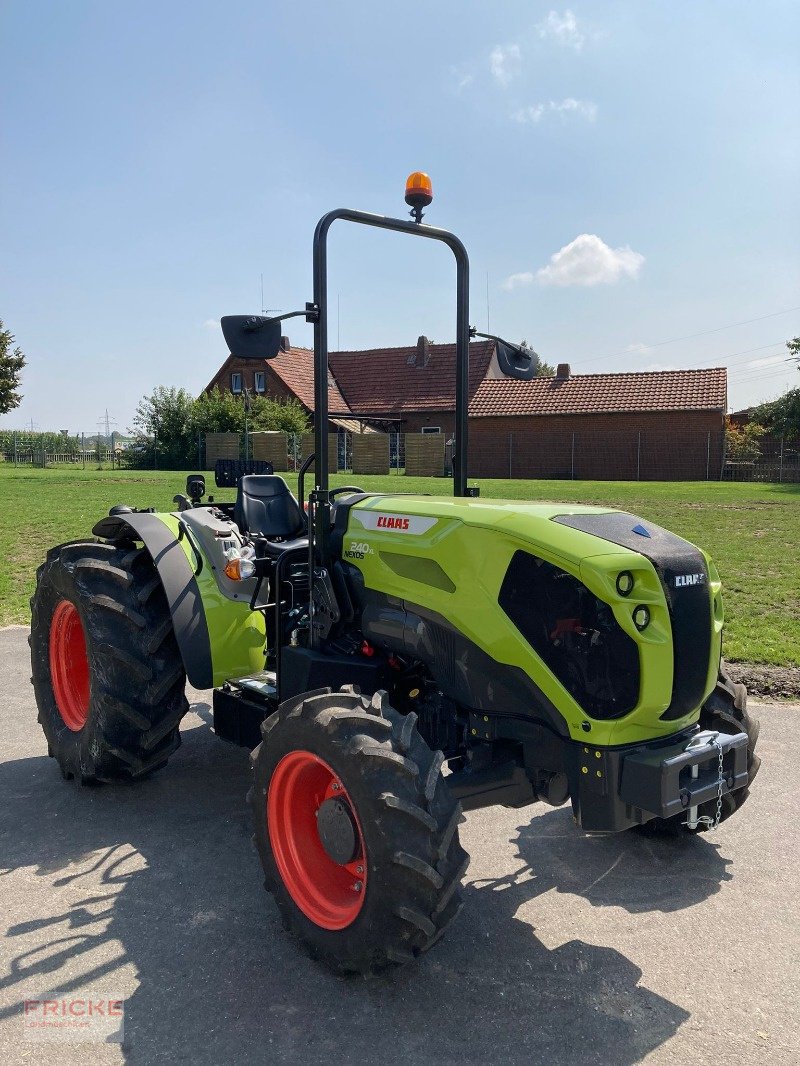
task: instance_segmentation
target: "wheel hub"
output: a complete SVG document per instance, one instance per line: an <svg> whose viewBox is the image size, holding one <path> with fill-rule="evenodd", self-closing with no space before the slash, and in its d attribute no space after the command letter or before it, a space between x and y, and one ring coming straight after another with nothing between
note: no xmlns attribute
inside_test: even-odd
<svg viewBox="0 0 800 1066"><path fill-rule="evenodd" d="M338 799L328 799L319 808L316 814L319 837L326 852L334 862L343 865L351 862L357 857L359 850L359 841L357 831L349 805Z"/></svg>
<svg viewBox="0 0 800 1066"><path fill-rule="evenodd" d="M363 832L357 811L339 776L329 764L312 752L299 749L287 753L274 768L267 795L267 822L271 849L281 878L294 903L312 921L323 929L341 930L353 923L362 909L368 888L368 864Z"/></svg>

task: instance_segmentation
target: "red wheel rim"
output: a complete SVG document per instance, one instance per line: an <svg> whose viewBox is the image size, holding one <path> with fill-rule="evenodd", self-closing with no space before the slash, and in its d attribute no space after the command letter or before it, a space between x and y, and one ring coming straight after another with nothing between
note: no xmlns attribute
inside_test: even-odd
<svg viewBox="0 0 800 1066"><path fill-rule="evenodd" d="M76 606L64 598L56 605L51 622L49 642L49 658L51 681L57 708L64 722L70 730L77 732L83 728L87 720L90 694L89 669L84 631Z"/></svg>
<svg viewBox="0 0 800 1066"><path fill-rule="evenodd" d="M362 830L353 803L335 771L319 757L307 751L296 750L280 759L271 779L267 802L268 827L272 851L282 879L294 902L309 919L324 929L339 930L349 926L355 919L363 906L367 883L367 860ZM317 813L324 802L333 798L347 805L358 836L358 853L351 863L339 864L325 850L317 826Z"/></svg>

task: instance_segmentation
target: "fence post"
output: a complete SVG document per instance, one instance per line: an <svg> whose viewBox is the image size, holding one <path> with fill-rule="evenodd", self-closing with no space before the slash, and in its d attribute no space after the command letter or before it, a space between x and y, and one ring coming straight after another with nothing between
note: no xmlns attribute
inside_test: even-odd
<svg viewBox="0 0 800 1066"><path fill-rule="evenodd" d="M16 466L18 466L17 438L16 430L13 434L13 442L14 464Z"/></svg>
<svg viewBox="0 0 800 1066"><path fill-rule="evenodd" d="M203 466L201 458L201 434L202 433L198 432L197 441L197 467L198 471L202 470Z"/></svg>
<svg viewBox="0 0 800 1066"><path fill-rule="evenodd" d="M81 451L82 465L82 469L85 470L85 435L82 431L81 436Z"/></svg>
<svg viewBox="0 0 800 1066"><path fill-rule="evenodd" d="M782 432L780 440L779 467L779 483L782 483L783 457L784 455L784 436Z"/></svg>
<svg viewBox="0 0 800 1066"><path fill-rule="evenodd" d="M640 479L640 468L641 446L641 431L638 432L637 449L637 481L641 480Z"/></svg>
<svg viewBox="0 0 800 1066"><path fill-rule="evenodd" d="M708 431L707 438L707 460L706 481L710 481L710 457L711 435L710 431Z"/></svg>
<svg viewBox="0 0 800 1066"><path fill-rule="evenodd" d="M571 480L575 480L575 433L573 432L571 436Z"/></svg>

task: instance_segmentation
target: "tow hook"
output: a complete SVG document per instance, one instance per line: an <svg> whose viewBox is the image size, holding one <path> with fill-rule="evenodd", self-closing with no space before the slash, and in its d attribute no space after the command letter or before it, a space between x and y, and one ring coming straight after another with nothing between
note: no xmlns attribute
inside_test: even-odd
<svg viewBox="0 0 800 1066"><path fill-rule="evenodd" d="M719 731L705 730L693 736L686 745L685 751L689 752L695 749L707 747L711 743L717 748L720 759L720 781L719 790L721 794L722 778L722 753L721 748L717 742ZM699 817L699 806L688 807L686 827L691 830L695 830L702 824L711 823L711 819ZM695 781L699 776L700 764L693 764L690 769L690 778Z"/></svg>

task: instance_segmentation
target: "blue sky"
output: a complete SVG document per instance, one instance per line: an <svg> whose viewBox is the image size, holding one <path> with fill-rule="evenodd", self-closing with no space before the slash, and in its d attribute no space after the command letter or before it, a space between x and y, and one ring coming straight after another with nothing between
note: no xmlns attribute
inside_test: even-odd
<svg viewBox="0 0 800 1066"><path fill-rule="evenodd" d="M729 403L735 409L800 384L781 344L800 332L800 92L797 57L800 7L796 2L633 0L564 6L532 2L330 3L220 3L5 0L0 17L3 60L0 66L0 314L27 354L23 406L0 419L0 425L93 431L106 408L124 431L139 398L159 383L201 390L227 354L216 322L222 314L259 311L262 272L267 307L293 310L311 297L311 238L317 217L338 205L403 216L403 179L414 168L430 172L436 197L426 220L458 232L471 254L473 324L486 327L488 294L492 330L530 342L549 362L570 361L575 372L729 365ZM454 267L445 249L344 225L333 233L331 253L332 343L351 348L452 339ZM310 343L309 327L289 323L292 342Z"/></svg>

